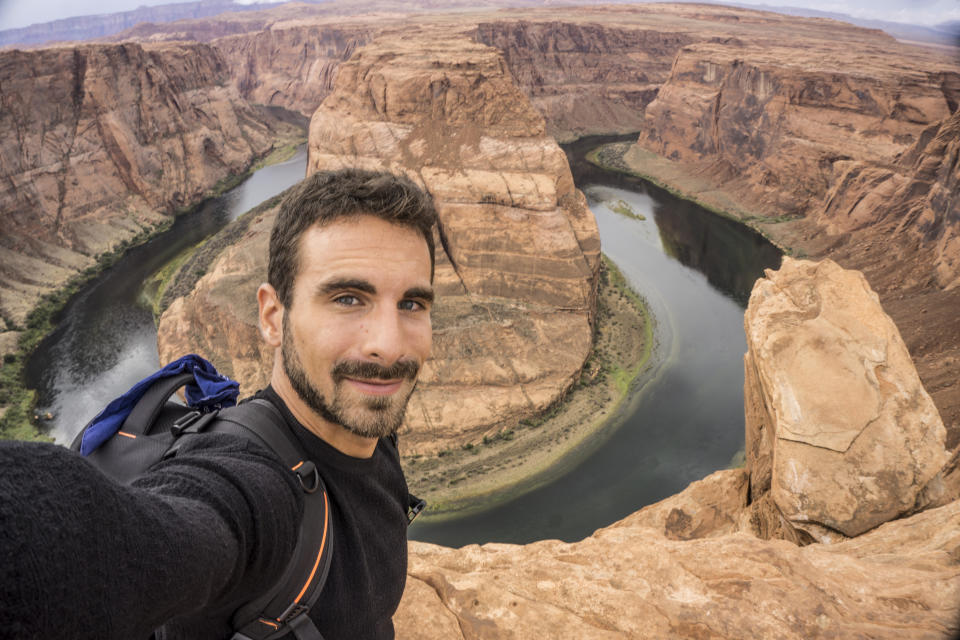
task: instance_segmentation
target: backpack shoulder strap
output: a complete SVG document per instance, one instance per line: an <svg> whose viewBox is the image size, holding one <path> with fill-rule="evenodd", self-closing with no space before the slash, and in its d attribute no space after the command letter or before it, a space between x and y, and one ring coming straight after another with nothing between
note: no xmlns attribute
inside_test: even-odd
<svg viewBox="0 0 960 640"><path fill-rule="evenodd" d="M314 463L306 457L279 410L266 399L256 398L222 412L207 431L232 433L259 441L273 451L297 476L304 493L304 510L297 543L291 558L279 581L265 593L244 605L234 613L232 622L235 630L232 640L267 640L291 633L298 640L324 640L308 615L321 592L329 570L332 554L332 532L327 491Z"/></svg>

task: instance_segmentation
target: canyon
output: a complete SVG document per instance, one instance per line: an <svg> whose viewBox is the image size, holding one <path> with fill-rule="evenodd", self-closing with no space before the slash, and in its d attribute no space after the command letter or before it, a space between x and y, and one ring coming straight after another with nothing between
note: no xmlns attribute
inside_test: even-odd
<svg viewBox="0 0 960 640"><path fill-rule="evenodd" d="M0 145L0 200L3 204L3 226L0 232L0 314L3 324L0 345L4 354L15 350L17 331L25 325L30 310L46 295L59 289L80 273L95 267L100 257L167 224L175 213L203 199L217 185L243 172L278 141L301 135L297 129L242 99L227 81L227 67L215 49L204 44L146 45L127 43L115 45L93 45L0 53L0 125L7 134Z"/></svg>
<svg viewBox="0 0 960 640"><path fill-rule="evenodd" d="M591 349L599 269L599 239L595 221L574 184L564 153L545 132L545 122L512 80L502 57L492 47L427 31L420 36L380 37L341 66L335 87L311 120L307 173L346 166L389 170L407 175L432 194L439 213L435 282L438 301L433 309L434 347L411 400L401 435L405 455L424 455L482 440L552 406L574 384ZM258 346L256 316L240 306L265 278L265 250L271 214L264 214L239 244L227 250L189 296L176 300L160 319L158 337L162 359L184 351L203 353L248 389L266 385L273 354Z"/></svg>
<svg viewBox="0 0 960 640"><path fill-rule="evenodd" d="M641 131L623 156L625 165L763 231L793 253L819 262L787 260L754 287L745 320L746 463L695 483L577 543L491 544L460 549L411 542L408 586L395 620L399 638L948 637L960 630L960 65L944 53L896 42L883 33L825 20L705 5L602 6L465 12L459 14L293 17L288 6L249 32L206 30L208 43L89 45L32 52L3 52L21 68L65 69L51 80L0 83L5 106L38 85L60 87L47 120L29 120L45 109L19 106L23 135L51 131L2 150L6 190L3 268L19 289L15 305L3 290L4 322L19 321L43 287L35 275L51 271L45 282L61 283L93 256L184 204L267 150L278 126L254 102L311 115L308 171L358 164L408 174L438 199L436 345L402 434L405 455L437 455L541 412L565 394L580 372L591 346L600 248L593 220L554 140L589 134ZM265 244L275 204L251 212L190 293L176 299L159 320L162 354L198 349L249 385L261 384L272 355L259 344L253 307L242 300L264 277ZM203 135L140 138L117 125L122 109L92 108L84 127L68 107L97 92L76 90L77 56L130 55L134 60L177 60L190 76L162 90L157 69L126 86L150 88L135 109L158 105L191 105ZM144 41L185 33L175 24L136 36ZM126 211L104 205L108 188L125 195ZM22 159L27 150L51 149L44 161Z"/></svg>
<svg viewBox="0 0 960 640"><path fill-rule="evenodd" d="M817 263L786 258L781 269L756 282L745 319L750 349L746 357L746 468L718 471L664 501L648 506L576 543L547 540L526 545L490 544L453 549L412 541L407 588L395 621L399 638L626 638L649 637L722 638L847 638L954 637L960 622L960 500L944 486L945 430L908 357L902 338L859 272L845 270L830 261ZM899 428L903 415L910 415L908 427ZM836 383L826 394L823 379Z"/></svg>

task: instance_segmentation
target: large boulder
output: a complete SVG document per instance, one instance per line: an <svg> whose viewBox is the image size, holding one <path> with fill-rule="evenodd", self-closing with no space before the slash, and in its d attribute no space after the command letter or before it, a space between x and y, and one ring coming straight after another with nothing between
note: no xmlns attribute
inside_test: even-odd
<svg viewBox="0 0 960 640"><path fill-rule="evenodd" d="M923 507L940 498L943 491L941 472L949 457L944 445L945 429L933 403L921 383L900 334L860 272L844 270L830 260L818 263L785 259L779 271L771 271L755 285L744 321L748 347L746 357L746 453L758 532L799 541L836 539L836 533L854 537L884 522Z"/></svg>

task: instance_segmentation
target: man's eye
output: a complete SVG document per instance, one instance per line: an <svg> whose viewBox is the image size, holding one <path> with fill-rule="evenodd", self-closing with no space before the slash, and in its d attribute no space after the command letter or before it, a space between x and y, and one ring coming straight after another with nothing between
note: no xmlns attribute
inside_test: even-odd
<svg viewBox="0 0 960 640"><path fill-rule="evenodd" d="M406 311L416 311L425 309L425 307L422 303L415 300L402 300L398 305L398 309Z"/></svg>
<svg viewBox="0 0 960 640"><path fill-rule="evenodd" d="M360 299L355 296L351 295L342 295L335 298L334 301L337 304L344 306L354 306L360 303Z"/></svg>

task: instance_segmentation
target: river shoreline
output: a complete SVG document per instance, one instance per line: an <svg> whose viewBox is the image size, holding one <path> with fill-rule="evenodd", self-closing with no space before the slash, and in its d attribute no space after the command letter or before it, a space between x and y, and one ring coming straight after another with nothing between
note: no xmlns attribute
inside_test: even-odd
<svg viewBox="0 0 960 640"><path fill-rule="evenodd" d="M598 299L597 321L593 351L585 364L578 381L560 402L540 416L490 438L430 457L403 456L403 464L411 491L427 500L430 509L421 517L428 521L440 521L459 517L487 509L549 482L578 463L606 439L630 412L633 398L658 368L651 357L654 350L654 320L643 298L633 291L615 265L604 256Z"/></svg>
<svg viewBox="0 0 960 640"><path fill-rule="evenodd" d="M761 235L785 254L795 257L804 257L805 251L787 244L789 234L778 233L771 227L796 220L792 217L767 218L743 208L721 190L712 188L702 181L686 172L672 161L645 150L631 142L617 142L600 145L586 155L586 160L595 166L645 180L679 198L691 202L708 211L746 226Z"/></svg>
<svg viewBox="0 0 960 640"><path fill-rule="evenodd" d="M36 391L27 387L23 381L24 365L42 341L56 329L59 316L76 294L111 267L129 251L150 241L170 229L176 219L196 210L212 199L220 196L240 184L256 171L268 165L281 162L290 157L297 147L305 143L306 139L301 136L296 138L281 138L266 154L252 158L244 171L221 180L210 188L203 198L191 206L179 209L158 225L144 229L134 237L120 243L109 252L98 257L96 263L71 277L64 285L47 294L32 308L22 329L12 329L0 335L11 334L10 345L4 345L0 370L0 439L53 441L40 424L36 412Z"/></svg>

